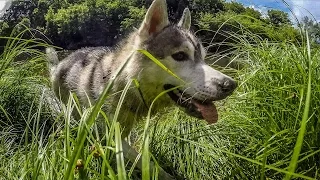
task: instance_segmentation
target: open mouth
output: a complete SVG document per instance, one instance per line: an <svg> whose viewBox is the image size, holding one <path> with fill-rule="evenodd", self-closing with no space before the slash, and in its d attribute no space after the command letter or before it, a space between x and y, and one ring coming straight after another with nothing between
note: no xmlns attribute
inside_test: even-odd
<svg viewBox="0 0 320 180"><path fill-rule="evenodd" d="M218 119L218 115L216 107L212 102L213 101L206 101L196 99L189 95L178 89L174 89L176 90L170 91L167 93L173 101L175 101L177 105L178 105L184 109L186 113L192 116L202 119L204 119L210 124L216 123ZM174 86L169 84L165 84L163 89L167 90L176 87Z"/></svg>

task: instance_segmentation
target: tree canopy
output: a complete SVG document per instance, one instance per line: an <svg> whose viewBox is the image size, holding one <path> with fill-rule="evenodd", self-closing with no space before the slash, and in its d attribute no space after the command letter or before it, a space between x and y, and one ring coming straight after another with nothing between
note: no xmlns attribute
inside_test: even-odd
<svg viewBox="0 0 320 180"><path fill-rule="evenodd" d="M152 0L143 1L139 0L126 1L120 0L22 0L15 0L0 19L0 30L1 36L9 36L14 28L21 28L21 24L35 30L35 36L45 39L49 39L54 45L59 46L65 49L75 49L86 46L112 46L119 41L120 38L128 34L134 27L138 27L143 18L147 8L151 4ZM196 34L204 40L219 42L226 39L231 42L235 41L225 36L231 33L242 33L241 29L245 28L253 33L258 34L263 38L274 40L285 40L294 41L298 36L298 32L292 27L287 13L277 10L268 10L268 17L262 17L261 13L251 8L236 2L227 2L223 0L167 0L169 12L169 19L175 23L179 19L185 7L189 7L191 11L193 19L193 30L200 33ZM218 29L220 33L214 35ZM280 28L282 34L278 33ZM212 40L213 35L216 38ZM3 46L3 41L0 45Z"/></svg>
<svg viewBox="0 0 320 180"><path fill-rule="evenodd" d="M302 20L300 24L301 27L308 32L309 36L310 36L312 41L318 43L320 43L320 23L316 22L315 20L310 18L306 16L302 19Z"/></svg>
<svg viewBox="0 0 320 180"><path fill-rule="evenodd" d="M271 9L273 10L268 10L268 16L271 23L276 26L285 25L291 24L291 22L287 13L283 12L284 11L277 10Z"/></svg>

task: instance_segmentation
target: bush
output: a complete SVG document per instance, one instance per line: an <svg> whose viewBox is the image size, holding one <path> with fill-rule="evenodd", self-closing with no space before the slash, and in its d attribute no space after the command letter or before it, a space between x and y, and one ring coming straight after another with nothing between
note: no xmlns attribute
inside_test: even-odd
<svg viewBox="0 0 320 180"><path fill-rule="evenodd" d="M48 129L50 129L53 122L52 103L54 102L50 98L50 92L49 95L45 85L48 85L48 81L42 76L47 75L46 61L45 63L43 53L35 48L45 47L41 41L37 41L33 39L27 40L23 39L24 35L28 33L30 29L25 29L16 37L2 37L3 39L7 39L7 45L0 57L0 133L11 128L11 141L19 142L23 136L26 129L37 129L49 133ZM30 120L36 118L40 118L38 126L36 125Z"/></svg>

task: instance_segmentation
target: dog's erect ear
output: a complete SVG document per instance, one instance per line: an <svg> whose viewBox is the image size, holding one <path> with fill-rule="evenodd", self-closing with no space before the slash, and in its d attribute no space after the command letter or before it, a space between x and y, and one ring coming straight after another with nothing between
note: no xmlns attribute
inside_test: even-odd
<svg viewBox="0 0 320 180"><path fill-rule="evenodd" d="M144 38L146 39L155 34L156 33L160 32L163 28L169 25L168 15L167 10L166 0L154 0L150 7L149 8L145 16L144 20L141 25L139 29L139 35Z"/></svg>
<svg viewBox="0 0 320 180"><path fill-rule="evenodd" d="M185 8L183 12L183 14L178 24L178 26L179 26L187 30L189 30L191 25L191 17L190 10L187 8Z"/></svg>

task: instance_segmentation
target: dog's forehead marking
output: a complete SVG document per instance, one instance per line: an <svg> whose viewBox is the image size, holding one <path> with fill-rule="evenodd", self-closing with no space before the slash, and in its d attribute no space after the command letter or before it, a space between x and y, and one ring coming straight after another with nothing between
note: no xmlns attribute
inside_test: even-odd
<svg viewBox="0 0 320 180"><path fill-rule="evenodd" d="M198 40L194 37L195 36L190 33L190 32L186 32L185 34L188 39L194 46L195 47L197 47L197 44L199 43Z"/></svg>
<svg viewBox="0 0 320 180"><path fill-rule="evenodd" d="M188 31L185 35L190 43L193 45L194 49L194 61L199 61L203 60L205 55L204 51L200 42L194 35L189 32Z"/></svg>
<svg viewBox="0 0 320 180"><path fill-rule="evenodd" d="M158 34L157 34L152 38L145 42L144 43L144 48L158 58L163 58L167 56L171 56L172 54L177 52L177 50L181 50L186 52L190 57L193 61L198 62L203 60L205 55L205 51L204 51L199 39L194 36L192 32L182 29L176 26L169 26L165 28L163 28L165 29Z"/></svg>
<svg viewBox="0 0 320 180"><path fill-rule="evenodd" d="M181 46L181 49L179 47L178 51L182 51L181 50L183 51L188 54L190 58L194 61L195 61L194 52L195 52L195 48L193 44L189 41L184 41Z"/></svg>

